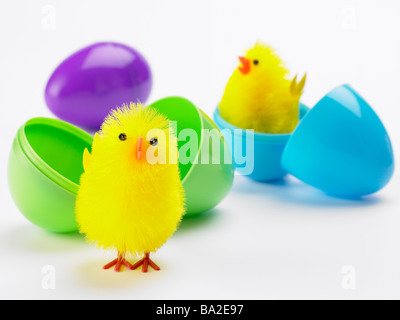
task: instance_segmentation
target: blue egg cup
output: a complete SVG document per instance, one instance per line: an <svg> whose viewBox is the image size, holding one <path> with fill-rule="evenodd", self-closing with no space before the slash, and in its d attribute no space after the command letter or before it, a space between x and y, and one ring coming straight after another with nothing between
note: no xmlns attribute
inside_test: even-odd
<svg viewBox="0 0 400 320"><path fill-rule="evenodd" d="M282 168L281 162L282 154L287 142L292 134L273 134L254 132L254 134L233 125L224 120L220 115L219 109L216 109L214 116L214 121L220 129L226 141L232 152L234 165L237 172L248 177L260 182L277 180L283 178L288 172ZM300 120L304 117L309 110L307 106L300 104Z"/></svg>

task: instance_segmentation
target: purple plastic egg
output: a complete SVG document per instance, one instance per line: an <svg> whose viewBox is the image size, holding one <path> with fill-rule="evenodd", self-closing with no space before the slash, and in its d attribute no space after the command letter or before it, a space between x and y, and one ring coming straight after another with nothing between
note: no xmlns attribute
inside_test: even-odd
<svg viewBox="0 0 400 320"><path fill-rule="evenodd" d="M64 120L82 127L98 130L104 119L111 109L131 101L145 103L150 93L152 85L152 76L150 68L144 57L137 51L132 48L122 44L111 42L103 42L94 44L80 50L69 57L60 64L50 77L45 90L45 99L48 107L55 115Z"/></svg>

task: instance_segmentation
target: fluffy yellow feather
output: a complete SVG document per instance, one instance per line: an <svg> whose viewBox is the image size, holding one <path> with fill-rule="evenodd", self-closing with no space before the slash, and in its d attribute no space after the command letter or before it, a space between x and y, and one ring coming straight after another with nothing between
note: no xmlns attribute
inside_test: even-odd
<svg viewBox="0 0 400 320"><path fill-rule="evenodd" d="M262 43L257 42L254 47L248 50L244 57L239 57L241 64L232 74L227 84L219 106L221 116L230 123L238 127L245 129L252 129L257 132L270 133L290 133L297 126L299 115L299 102L306 79L306 74L301 81L297 82L297 76L292 80L288 79L289 72L280 58L276 53L274 49Z"/></svg>
<svg viewBox="0 0 400 320"><path fill-rule="evenodd" d="M142 265L142 271L147 272L148 265L152 266L155 270L159 270L158 266L149 258L149 254L160 248L175 231L184 213L184 191L182 187L177 160L178 156L176 134L169 129L169 120L154 109L131 103L130 106L125 105L111 112L104 122L99 133L95 135L91 152L85 150L83 156L84 171L80 180L80 187L76 202L76 217L81 233L85 234L88 241L96 242L100 248L118 250L118 258L103 267L108 268L115 265L115 270L119 271L122 264L131 269ZM125 254L145 256L133 266L125 259Z"/></svg>

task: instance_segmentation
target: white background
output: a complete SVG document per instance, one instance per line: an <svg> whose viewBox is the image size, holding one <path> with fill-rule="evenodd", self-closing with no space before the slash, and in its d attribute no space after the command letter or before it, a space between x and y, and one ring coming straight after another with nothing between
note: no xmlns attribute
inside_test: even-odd
<svg viewBox="0 0 400 320"><path fill-rule="evenodd" d="M400 236L399 227L400 181L397 171L387 188L361 201L342 200L329 197L291 177L275 184L260 184L240 176L236 176L231 192L214 210L197 218L185 220L179 230L152 258L163 268L160 272L125 271L119 274L100 267L114 257L86 243L79 234L63 235L49 233L38 228L26 220L14 205L7 186L7 160L10 147L19 126L32 117L41 116L53 117L44 103L44 88L51 73L61 61L76 50L98 41L117 41L133 46L146 56L153 70L154 84L148 103L173 94L186 97L211 116L230 74L237 65L237 57L257 40L263 40L276 48L294 74L308 72L308 80L302 102L311 107L328 91L340 84L349 83L369 101L387 128L398 157L400 137L400 37L400 0L366 1L345 0L325 1L312 0L246 1L64 1L2 1L0 5L0 103L1 113L0 204L0 298L57 299L65 298L158 299L367 299L400 298ZM55 272L55 288L46 288L47 265Z"/></svg>

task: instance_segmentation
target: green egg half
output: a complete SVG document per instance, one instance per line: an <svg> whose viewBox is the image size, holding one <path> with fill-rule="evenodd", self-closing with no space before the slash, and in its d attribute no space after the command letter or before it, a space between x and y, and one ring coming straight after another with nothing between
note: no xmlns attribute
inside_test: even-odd
<svg viewBox="0 0 400 320"><path fill-rule="evenodd" d="M186 216L195 215L204 212L213 208L227 195L233 183L234 171L231 153L219 129L208 116L187 99L180 97L167 97L153 103L149 107L157 109L161 113L167 116L169 120L176 123L176 132L178 139L179 161L182 183L185 191L187 211ZM193 146L197 143L197 148ZM194 150L198 152L191 152Z"/></svg>
<svg viewBox="0 0 400 320"><path fill-rule="evenodd" d="M91 150L92 136L76 127L60 120L45 118L33 118L20 127L14 140L9 157L8 166L8 181L11 194L17 206L24 216L34 224L49 231L58 232L72 232L78 229L74 211L76 195L79 188L79 177L83 173L82 156L85 148Z"/></svg>

